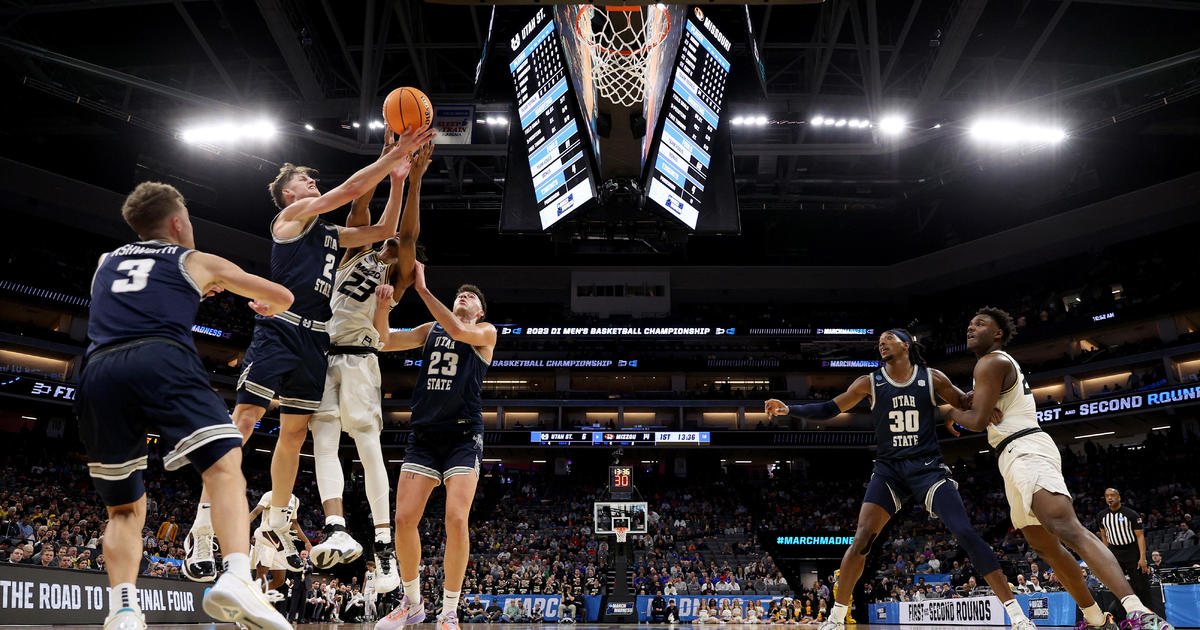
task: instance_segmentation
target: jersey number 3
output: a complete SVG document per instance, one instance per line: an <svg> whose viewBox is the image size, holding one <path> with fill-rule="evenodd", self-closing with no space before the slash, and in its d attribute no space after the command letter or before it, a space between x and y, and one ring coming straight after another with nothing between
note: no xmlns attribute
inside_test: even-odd
<svg viewBox="0 0 1200 630"><path fill-rule="evenodd" d="M899 433L904 432L913 433L917 432L919 428L920 412L914 409L912 410L897 410L889 412L888 416L891 421L889 428L894 433Z"/></svg>
<svg viewBox="0 0 1200 630"><path fill-rule="evenodd" d="M429 368L428 373L435 375L440 373L441 375L451 377L455 376L457 372L458 354L453 352L449 352L443 353L439 351L435 351L430 354Z"/></svg>
<svg viewBox="0 0 1200 630"><path fill-rule="evenodd" d="M136 292L140 291L147 286L149 274L155 263L156 259L129 259L121 262L117 267L118 271L125 272L128 277L115 280L111 286L111 292L115 293Z"/></svg>

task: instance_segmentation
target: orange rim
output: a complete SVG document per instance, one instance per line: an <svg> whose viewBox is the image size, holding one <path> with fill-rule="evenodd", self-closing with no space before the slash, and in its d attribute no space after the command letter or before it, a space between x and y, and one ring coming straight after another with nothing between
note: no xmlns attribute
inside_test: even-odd
<svg viewBox="0 0 1200 630"><path fill-rule="evenodd" d="M595 5L584 5L589 8L581 10L577 17L575 28L577 34L590 48L601 51L610 55L630 56L651 50L664 41L671 29L671 23L668 15L666 22L666 27L656 41L637 49L627 51L610 49L598 45L590 38L584 36L581 25L584 15L590 16L592 10L596 10ZM605 6L604 10L611 12L641 12L644 8L634 5L620 5L618 6Z"/></svg>

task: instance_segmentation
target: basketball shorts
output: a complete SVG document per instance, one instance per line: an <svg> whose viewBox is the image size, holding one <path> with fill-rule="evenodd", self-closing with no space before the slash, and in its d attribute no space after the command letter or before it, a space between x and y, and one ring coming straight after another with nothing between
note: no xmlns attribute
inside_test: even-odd
<svg viewBox="0 0 1200 630"><path fill-rule="evenodd" d="M1052 438L1044 433L1034 433L1014 440L1006 446L998 461L1000 471L1005 483L1005 492L1010 508L1010 516L1014 527L1020 529L1028 526L1041 524L1034 514L1032 508L1033 495L1040 490L1071 497L1062 473L1061 456Z"/></svg>
<svg viewBox="0 0 1200 630"><path fill-rule="evenodd" d="M147 466L148 451L147 432L156 432L163 447L169 449L162 458L166 470L175 470L189 463L202 473L229 451L242 447L242 436L232 421L225 403L212 388L207 374L196 351L172 340L161 338L147 338L99 350L90 356L82 375L75 404L81 438L87 450L89 473L102 500L109 506L131 503L144 495L142 472Z"/></svg>
<svg viewBox="0 0 1200 630"><path fill-rule="evenodd" d="M898 513L904 503L914 501L921 502L930 514L934 514L933 505L933 498L938 488L945 483L951 483L956 489L958 484L951 476L951 470L943 462L940 456L933 456L893 460L876 460L864 498L864 502L872 503L884 508L892 516Z"/></svg>
<svg viewBox="0 0 1200 630"><path fill-rule="evenodd" d="M279 397L282 413L295 414L311 414L317 410L321 401L328 364L326 354L329 347L329 338L322 322L314 322L286 312L271 318L257 317L250 347L245 356L244 367L237 384L237 403L254 405L267 408L274 397Z"/></svg>
<svg viewBox="0 0 1200 630"><path fill-rule="evenodd" d="M483 434L474 430L461 432L443 432L414 430L411 434L401 469L402 473L409 472L432 478L440 483L456 475L471 474L479 475L483 451Z"/></svg>
<svg viewBox="0 0 1200 630"><path fill-rule="evenodd" d="M324 392L318 408L311 419L310 424L320 422L340 423L340 428L353 437L360 434L379 433L382 428L381 397L381 379L378 358L375 354L333 354L328 357L328 366L324 382Z"/></svg>
<svg viewBox="0 0 1200 630"><path fill-rule="evenodd" d="M269 570L278 570L291 571L290 567L287 562L285 554L263 535L261 527L254 532L251 563L252 568L259 566L265 567Z"/></svg>

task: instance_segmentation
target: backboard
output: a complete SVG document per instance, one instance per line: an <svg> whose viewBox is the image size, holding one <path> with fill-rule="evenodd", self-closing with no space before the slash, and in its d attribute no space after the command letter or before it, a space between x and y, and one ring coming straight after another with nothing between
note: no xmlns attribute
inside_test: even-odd
<svg viewBox="0 0 1200 630"><path fill-rule="evenodd" d="M647 534L648 512L648 504L644 502L594 502L594 533L598 535L614 534L613 526L629 526L629 534Z"/></svg>

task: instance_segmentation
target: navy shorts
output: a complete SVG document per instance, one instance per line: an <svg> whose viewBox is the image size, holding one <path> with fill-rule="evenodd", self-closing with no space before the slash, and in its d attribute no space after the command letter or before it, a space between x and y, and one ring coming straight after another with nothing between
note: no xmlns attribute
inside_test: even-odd
<svg viewBox="0 0 1200 630"><path fill-rule="evenodd" d="M322 321L315 324L319 329L282 321L283 313L273 318L258 318L237 387L237 403L255 405L266 409L275 397L279 397L282 413L295 414L311 414L318 409L324 392L325 378L328 365L327 352L331 343Z"/></svg>
<svg viewBox="0 0 1200 630"><path fill-rule="evenodd" d="M958 484L952 477L950 468L945 465L940 456L894 460L876 460L863 502L873 503L882 507L894 516L905 502L920 501L929 513L933 515L933 497L938 487L949 482L956 489Z"/></svg>
<svg viewBox="0 0 1200 630"><path fill-rule="evenodd" d="M477 430L459 431L425 431L418 429L412 431L401 469L401 473L408 472L432 478L440 483L453 476L473 473L479 475L483 451L483 433Z"/></svg>
<svg viewBox="0 0 1200 630"><path fill-rule="evenodd" d="M190 462L201 473L230 451L242 447L242 436L232 421L225 403L212 388L207 374L196 351L174 341L160 338L148 338L99 350L91 356L83 372L76 402L80 436L87 450L89 473L104 503L109 506L131 503L144 495L142 472L147 466L148 449L147 432L158 432L161 443L170 449L162 458L166 470L175 470Z"/></svg>

